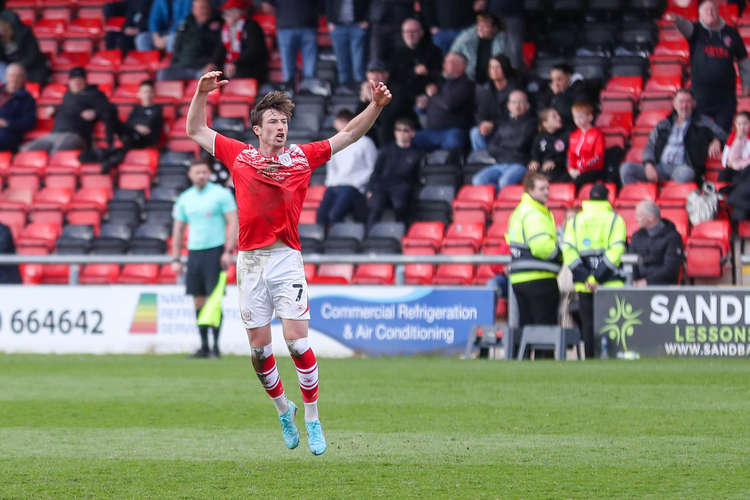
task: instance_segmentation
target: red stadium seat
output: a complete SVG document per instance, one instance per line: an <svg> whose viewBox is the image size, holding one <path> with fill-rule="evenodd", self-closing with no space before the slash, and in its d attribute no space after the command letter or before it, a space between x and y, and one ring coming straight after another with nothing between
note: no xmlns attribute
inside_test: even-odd
<svg viewBox="0 0 750 500"><path fill-rule="evenodd" d="M614 76L609 79L605 88L605 92L621 92L631 96L634 100L638 100L641 91L643 87L643 78L639 76Z"/></svg>
<svg viewBox="0 0 750 500"><path fill-rule="evenodd" d="M418 249L429 248L433 252L437 251L441 246L444 234L444 226L443 222L435 221L419 221L413 223L410 227L406 235L402 239L402 248L420 248Z"/></svg>
<svg viewBox="0 0 750 500"><path fill-rule="evenodd" d="M69 283L70 266L66 264L45 264L41 266L41 275L39 283L42 284L65 284Z"/></svg>
<svg viewBox="0 0 750 500"><path fill-rule="evenodd" d="M142 263L137 264L125 264L122 269L116 283L125 284L151 284L156 282L159 274L159 264Z"/></svg>
<svg viewBox="0 0 750 500"><path fill-rule="evenodd" d="M102 214L100 210L75 210L73 211L69 211L65 214L65 218L68 224L85 225L89 225L93 226L95 235L98 235L100 229Z"/></svg>
<svg viewBox="0 0 750 500"><path fill-rule="evenodd" d="M72 199L72 190L67 188L50 187L48 186L37 192L34 198L32 206L33 210L65 210Z"/></svg>
<svg viewBox="0 0 750 500"><path fill-rule="evenodd" d="M321 185L316 185L314 186L309 186L303 203L303 209L317 209L319 205L323 198L327 186Z"/></svg>
<svg viewBox="0 0 750 500"><path fill-rule="evenodd" d="M47 170L46 169L47 174L55 173L58 174L73 174L78 175L81 170L81 163L78 158L81 152L80 150L60 150L55 153L49 158Z"/></svg>
<svg viewBox="0 0 750 500"><path fill-rule="evenodd" d="M581 187L575 202L575 206L581 207L582 201L589 199L591 190L595 183L587 183ZM615 183L604 183L606 188L608 189L608 200L610 204L614 204L616 198L617 192L617 187Z"/></svg>
<svg viewBox="0 0 750 500"><path fill-rule="evenodd" d="M357 284L376 284L387 285L394 284L395 279L394 268L394 264L384 264L374 263L370 264L359 264L352 279L352 283Z"/></svg>
<svg viewBox="0 0 750 500"><path fill-rule="evenodd" d="M454 222L447 228L441 247L444 253L448 247L467 247L474 253L478 252L484 237L484 223L458 223Z"/></svg>
<svg viewBox="0 0 750 500"><path fill-rule="evenodd" d="M57 226L63 226L64 220L64 213L60 210L37 210L33 209L29 213L29 218L31 222L48 223L53 224Z"/></svg>
<svg viewBox="0 0 750 500"><path fill-rule="evenodd" d="M415 257L416 264L406 264L404 278L405 284L410 285L428 285L432 283L433 278L435 271L435 264L419 263L419 257ZM430 247L425 246L421 247L404 247L402 253L406 255L427 255L434 254L435 250Z"/></svg>
<svg viewBox="0 0 750 500"><path fill-rule="evenodd" d="M183 98L185 85L183 81L168 81L159 81L155 82L155 101L162 104L175 104L182 101Z"/></svg>
<svg viewBox="0 0 750 500"><path fill-rule="evenodd" d="M49 83L42 89L40 97L36 105L52 105L56 106L62 103L62 99L67 89L67 85L60 83Z"/></svg>
<svg viewBox="0 0 750 500"><path fill-rule="evenodd" d="M83 187L74 193L73 197L68 206L68 211L87 210L95 210L101 212L106 211L108 202L112 197L112 188L107 186L100 187Z"/></svg>
<svg viewBox="0 0 750 500"><path fill-rule="evenodd" d="M77 186L78 180L77 176L73 173L54 173L50 174L48 170L46 177L45 178L45 185L52 187L61 187L68 188L72 190L75 190Z"/></svg>
<svg viewBox="0 0 750 500"><path fill-rule="evenodd" d="M159 160L159 153L157 149L134 149L127 152L119 168L120 173L148 173L152 176L156 174Z"/></svg>
<svg viewBox="0 0 750 500"><path fill-rule="evenodd" d="M160 52L157 50L142 51L130 50L120 65L120 72L140 72L144 71L154 72L158 69L160 61Z"/></svg>
<svg viewBox="0 0 750 500"><path fill-rule="evenodd" d="M495 218L487 231L487 235L485 239L483 247L502 245L507 245L505 238L505 235L507 231L508 222L508 218Z"/></svg>
<svg viewBox="0 0 750 500"><path fill-rule="evenodd" d="M221 101L229 103L243 103L250 104L254 103L257 93L258 88L257 81L253 78L234 78L221 89ZM192 99L192 94L190 96Z"/></svg>
<svg viewBox="0 0 750 500"><path fill-rule="evenodd" d="M701 223L693 227L691 234L688 239L686 247L686 275L690 278L721 278L724 274L729 252L731 230L729 221L723 220L714 220Z"/></svg>
<svg viewBox="0 0 750 500"><path fill-rule="evenodd" d="M454 211L471 209L472 210L478 209L484 211L487 217L491 210L495 195L495 187L488 185L480 186L466 185L462 186L452 204Z"/></svg>
<svg viewBox="0 0 750 500"><path fill-rule="evenodd" d="M0 222L1 222L9 227L13 236L14 241L15 241L23 228L26 224L27 216L25 212L16 210L0 210Z"/></svg>
<svg viewBox="0 0 750 500"><path fill-rule="evenodd" d="M316 219L317 211L314 209L307 209L303 208L300 215L299 224L316 224Z"/></svg>
<svg viewBox="0 0 750 500"><path fill-rule="evenodd" d="M20 264L19 269L23 284L28 285L40 284L42 275L42 264Z"/></svg>
<svg viewBox="0 0 750 500"><path fill-rule="evenodd" d="M244 121L245 127L249 126L250 105L246 103L224 103L220 102L217 107L217 114L221 117L233 117L242 118Z"/></svg>
<svg viewBox="0 0 750 500"><path fill-rule="evenodd" d="M30 174L10 174L7 179L7 188L15 190L16 189L32 190L34 192L38 191L40 184L40 179L38 176Z"/></svg>
<svg viewBox="0 0 750 500"><path fill-rule="evenodd" d="M72 17L72 11L70 7L60 6L49 7L43 6L39 11L39 15L41 19L58 19L63 21L67 23L71 21Z"/></svg>
<svg viewBox="0 0 750 500"><path fill-rule="evenodd" d="M32 27L34 35L39 39L49 38L58 39L62 37L66 27L66 21L62 19L38 19Z"/></svg>
<svg viewBox="0 0 750 500"><path fill-rule="evenodd" d="M677 76L662 76L650 78L646 84L645 91L649 91L653 90L658 91L666 91L675 92L681 88L682 88L682 78Z"/></svg>
<svg viewBox="0 0 750 500"><path fill-rule="evenodd" d="M102 23L101 19L97 18L87 17L83 18L79 17L70 21L64 34L64 38L77 38L96 39L101 38L103 34Z"/></svg>
<svg viewBox="0 0 750 500"><path fill-rule="evenodd" d="M482 210L476 209L471 209L467 210L467 209L454 211L452 219L453 223L480 223L485 225L487 221L486 213Z"/></svg>
<svg viewBox="0 0 750 500"><path fill-rule="evenodd" d="M6 210L19 211L24 213L30 209L35 193L33 190L17 189L13 190L6 190L0 193L0 210Z"/></svg>
<svg viewBox="0 0 750 500"><path fill-rule="evenodd" d="M316 275L317 271L317 266L314 264L309 263L305 263L304 266L304 270L306 279L309 283Z"/></svg>
<svg viewBox="0 0 750 500"><path fill-rule="evenodd" d="M493 220L498 217L506 217L510 215L520 201L524 190L523 186L519 185L511 185L503 187L499 192L492 206Z"/></svg>
<svg viewBox="0 0 750 500"><path fill-rule="evenodd" d="M147 198L150 194L151 176L146 173L126 173L124 174L120 174L118 182L118 188L125 189L144 190Z"/></svg>
<svg viewBox="0 0 750 500"><path fill-rule="evenodd" d="M85 67L89 60L90 56L90 52L60 52L51 58L50 62L53 72L67 72L76 67Z"/></svg>
<svg viewBox="0 0 750 500"><path fill-rule="evenodd" d="M40 150L41 151L21 151L15 154L9 168L7 173L23 173L41 175L44 173L48 163L48 152Z"/></svg>
<svg viewBox="0 0 750 500"><path fill-rule="evenodd" d="M635 207L640 201L648 199L654 201L656 200L657 190L657 186L655 183L641 182L623 185L615 201L615 208L626 207Z"/></svg>
<svg viewBox="0 0 750 500"><path fill-rule="evenodd" d="M177 277L176 273L172 270L171 264L162 264L159 269L159 273L154 282L158 284L177 284Z"/></svg>
<svg viewBox="0 0 750 500"><path fill-rule="evenodd" d="M316 284L347 284L351 283L354 271L354 264L319 264L316 276L311 283Z"/></svg>
<svg viewBox="0 0 750 500"><path fill-rule="evenodd" d="M56 243L56 239L61 235L61 226L47 222L32 222L22 229L16 244L18 247L31 246L39 246L44 247L50 251L54 249Z"/></svg>
<svg viewBox="0 0 750 500"><path fill-rule="evenodd" d="M659 110L648 110L650 111L641 112L638 116L635 123L635 127L643 127L647 128L651 130L670 113L665 111Z"/></svg>
<svg viewBox="0 0 750 500"><path fill-rule="evenodd" d="M79 277L79 283L84 284L113 284L117 282L120 272L120 264L88 264L83 267Z"/></svg>
<svg viewBox="0 0 750 500"><path fill-rule="evenodd" d="M697 184L694 182L679 183L673 182L667 182L660 189L656 202L661 208L671 207L680 208L685 208L687 195L691 192L697 190Z"/></svg>
<svg viewBox="0 0 750 500"><path fill-rule="evenodd" d="M668 219L674 223L676 229L682 237L683 241L683 245L687 245L687 239L689 235L689 231L690 225L687 210L684 208L668 207L670 208L663 208L660 210L662 218Z"/></svg>
<svg viewBox="0 0 750 500"><path fill-rule="evenodd" d="M74 53L75 52L81 52L89 54L93 53L95 48L94 41L90 39L76 38L64 38L61 45L61 50L64 52ZM89 73L87 80L91 76Z"/></svg>

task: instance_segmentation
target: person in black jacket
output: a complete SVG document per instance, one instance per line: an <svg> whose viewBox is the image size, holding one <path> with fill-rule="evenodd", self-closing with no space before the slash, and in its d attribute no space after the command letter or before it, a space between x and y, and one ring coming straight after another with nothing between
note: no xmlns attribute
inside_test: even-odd
<svg viewBox="0 0 750 500"><path fill-rule="evenodd" d="M216 68L214 62L220 59L219 54L223 47L221 40L221 28L223 22L218 12L212 8L209 0L193 0L190 14L182 21L177 29L176 37L170 66L159 70L157 80L186 80L198 78L203 74Z"/></svg>
<svg viewBox="0 0 750 500"><path fill-rule="evenodd" d="M20 150L46 150L52 155L58 150L89 149L92 145L92 139L94 124L101 119L106 125L107 141L110 147L113 145L117 124L117 113L115 107L99 89L96 85L87 84L85 70L81 67L75 67L69 73L68 90L63 97L63 101L56 111L52 131L48 134L22 146Z"/></svg>
<svg viewBox="0 0 750 500"><path fill-rule="evenodd" d="M254 10L252 6L246 7L244 0L227 0L221 9L224 22L221 32L222 47L218 52L218 58L215 62L216 67L220 67L227 78L255 78L259 84L266 82L268 78L269 55L264 34L260 25L251 17Z"/></svg>
<svg viewBox="0 0 750 500"><path fill-rule="evenodd" d="M370 20L370 36L369 61L382 63L390 60L399 37L399 30L405 20L416 15L414 0L371 0L369 22Z"/></svg>
<svg viewBox="0 0 750 500"><path fill-rule="evenodd" d="M507 103L510 93L514 90L523 88L512 66L508 57L503 54L498 54L491 57L488 64L488 71L489 81L476 87L476 111L478 124L470 129L470 139L473 150L487 149L487 138L493 133L495 124L509 117Z"/></svg>
<svg viewBox="0 0 750 500"><path fill-rule="evenodd" d="M107 49L120 49L124 57L131 50L135 49L135 37L140 34L148 32L148 23L151 6L153 0L130 0L126 3L126 9L124 13L125 20L121 31L107 31L105 35L105 41Z"/></svg>
<svg viewBox="0 0 750 500"><path fill-rule="evenodd" d="M34 128L36 121L36 104L34 99L25 88L26 75L24 67L17 63L11 63L6 69L6 82L0 90L0 140L0 151L10 151L15 152L20 144L25 133Z"/></svg>
<svg viewBox="0 0 750 500"><path fill-rule="evenodd" d="M415 134L414 122L407 118L398 118L395 123L393 131L395 142L383 147L378 154L374 169L367 186L366 194L368 211L367 223L369 228L379 220L386 208L392 208L398 221L407 223L412 191L417 181L417 173L423 154L420 150L415 149L411 144Z"/></svg>
<svg viewBox="0 0 750 500"><path fill-rule="evenodd" d="M662 285L671 285L678 284L680 273L684 259L683 241L681 236L672 222L667 219L661 218L658 205L650 200L644 200L636 206L636 217L639 228L632 236L630 244L629 253L637 254L639 258L638 263L634 268L633 281L633 286Z"/></svg>
<svg viewBox="0 0 750 500"><path fill-rule="evenodd" d="M1 222L0 223L0 254L15 254L16 252L12 234L9 227ZM13 264L8 265L0 265L0 283L5 284L19 284L22 282L19 271L18 266Z"/></svg>
<svg viewBox="0 0 750 500"><path fill-rule="evenodd" d="M44 85L49 77L50 71L47 58L41 51L36 38L31 28L22 23L15 14L9 11L2 11L0 15L0 61L6 65L15 62L21 64L26 70L27 79Z"/></svg>
<svg viewBox="0 0 750 500"><path fill-rule="evenodd" d="M540 171L548 176L551 182L573 182L567 170L567 148L570 131L564 128L559 113L553 108L548 108L539 112L540 129L533 141L531 151L531 160L528 165L528 171Z"/></svg>
<svg viewBox="0 0 750 500"><path fill-rule="evenodd" d="M443 56L441 50L431 42L430 38L426 35L422 24L416 18L408 18L401 24L401 35L400 42L386 60L388 64L391 77L396 83L406 86L413 95L423 92L427 83L439 81L443 60Z"/></svg>
<svg viewBox="0 0 750 500"><path fill-rule="evenodd" d="M356 85L364 80L365 74L367 31L369 25L368 20L370 0L326 0L326 18L338 69L338 84L344 92L353 93Z"/></svg>
<svg viewBox="0 0 750 500"><path fill-rule="evenodd" d="M544 109L550 107L554 107L563 119L563 123L566 128L574 128L572 113L571 109L574 103L583 101L590 102L584 83L580 80L573 80L573 70L568 64L562 63L552 67L549 72L550 78L549 86L540 92L537 97L536 104L536 109Z"/></svg>

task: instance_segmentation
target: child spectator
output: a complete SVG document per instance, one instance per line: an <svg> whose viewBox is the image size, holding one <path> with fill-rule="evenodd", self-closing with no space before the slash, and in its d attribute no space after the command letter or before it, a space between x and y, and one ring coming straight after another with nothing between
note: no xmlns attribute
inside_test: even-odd
<svg viewBox="0 0 750 500"><path fill-rule="evenodd" d="M547 175L551 182L570 182L571 178L567 170L567 149L570 131L564 128L560 114L553 107L542 110L539 114L540 124L540 130L534 139L531 152L531 160L527 167L530 172L540 170Z"/></svg>
<svg viewBox="0 0 750 500"><path fill-rule="evenodd" d="M578 128L571 133L568 148L568 173L578 188L588 183L603 179L604 167L604 153L605 145L604 134L598 129L592 126L593 118L594 120L592 104L582 101L573 105L571 109L574 123Z"/></svg>
<svg viewBox="0 0 750 500"><path fill-rule="evenodd" d="M725 169L720 172L718 180L722 182L731 182L737 173L745 169L750 163L750 113L743 111L737 114L735 118L735 130L728 138L722 154L722 165Z"/></svg>

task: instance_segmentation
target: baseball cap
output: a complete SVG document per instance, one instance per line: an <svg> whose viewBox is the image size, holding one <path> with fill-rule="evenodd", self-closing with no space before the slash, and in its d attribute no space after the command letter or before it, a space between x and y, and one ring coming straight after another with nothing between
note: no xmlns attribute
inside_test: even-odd
<svg viewBox="0 0 750 500"><path fill-rule="evenodd" d="M591 189L589 198L592 200L607 200L608 198L609 192L607 188L604 184L600 183L596 183Z"/></svg>
<svg viewBox="0 0 750 500"><path fill-rule="evenodd" d="M86 72L84 68L82 67L75 67L70 70L69 74L69 78L73 78L77 77L86 78Z"/></svg>
<svg viewBox="0 0 750 500"><path fill-rule="evenodd" d="M244 10L247 6L246 7L246 2L243 0L228 0L222 5L221 10L238 9Z"/></svg>

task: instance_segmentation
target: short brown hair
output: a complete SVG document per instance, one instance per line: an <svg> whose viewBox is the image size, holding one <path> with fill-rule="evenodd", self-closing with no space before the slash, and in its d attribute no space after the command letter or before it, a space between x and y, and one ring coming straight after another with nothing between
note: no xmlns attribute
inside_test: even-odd
<svg viewBox="0 0 750 500"><path fill-rule="evenodd" d="M289 119L291 118L292 112L295 105L286 93L279 91L273 91L266 94L254 107L250 114L250 121L252 126L261 125L263 113L269 109L275 110L285 115Z"/></svg>
<svg viewBox="0 0 750 500"><path fill-rule="evenodd" d="M211 167L210 162L205 158L197 158L192 160L191 161L188 170L189 170L193 167L199 165L205 165L210 171Z"/></svg>
<svg viewBox="0 0 750 500"><path fill-rule="evenodd" d="M590 103L586 101L579 101L574 104L571 108L571 112L582 112L592 114L594 109Z"/></svg>
<svg viewBox="0 0 750 500"><path fill-rule="evenodd" d="M530 192L534 188L536 181L545 181L549 182L548 177L544 174L540 172L534 171L527 171L523 178L522 183L525 192Z"/></svg>

